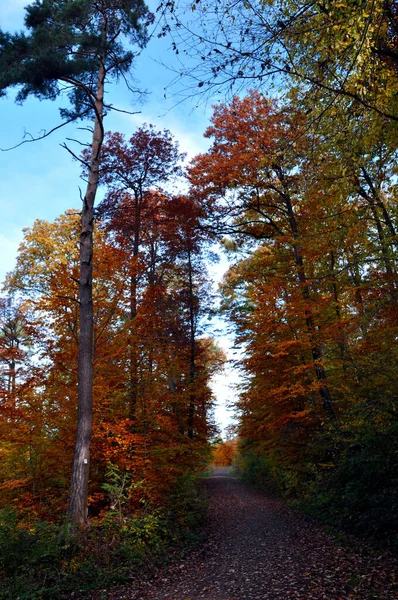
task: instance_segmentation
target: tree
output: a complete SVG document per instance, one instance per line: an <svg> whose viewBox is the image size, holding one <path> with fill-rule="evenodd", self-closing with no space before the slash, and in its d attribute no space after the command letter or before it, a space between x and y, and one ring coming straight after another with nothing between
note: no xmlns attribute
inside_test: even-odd
<svg viewBox="0 0 398 600"><path fill-rule="evenodd" d="M207 436L212 398L208 380L222 365L223 356L211 340L203 337L198 321L206 309L206 295L203 284L203 267L197 256L192 257L191 283L189 279L185 242L180 248L180 236L195 213L187 199L179 201L151 191L144 212L145 225L140 248L141 273L133 338L137 361L137 400L133 419L130 404L130 353L132 338L130 323L130 295L131 255L129 247L123 248L114 231L108 229L110 223L97 222L94 232L96 251L93 264L94 334L93 350L95 403L93 413L92 467L90 474L90 516L99 514L109 506L102 487L110 464L122 472L128 472L132 485L129 491L129 509L142 511L142 497L158 507L165 505L178 480L200 468L207 456ZM78 269L78 248L74 242L80 219L77 211L69 211L51 223L39 220L30 228L25 230L15 269L9 275L6 283L8 292L21 298L25 311L24 330L28 335L30 361L21 355L17 372L15 402L8 401L5 389L4 402L0 402L1 452L5 457L0 470L0 504L16 502L27 521L34 512L52 521L62 511L66 497L69 466L73 453L74 410L77 397L78 310L76 280ZM191 327L190 308L194 309L195 382L192 390L191 371ZM4 359L15 352L4 343ZM9 380L9 365L4 361L5 382Z"/></svg>
<svg viewBox="0 0 398 600"><path fill-rule="evenodd" d="M213 139L209 151L195 158L190 167L191 195L214 215L205 224L221 236L233 262L222 283L223 307L236 332L235 341L244 351L241 361L244 377L238 404L241 463L248 473L274 477L284 491L302 495L313 485L320 497L326 485L333 486L334 472L347 473L344 461L356 463L356 453L368 436L379 440L376 455L393 431L396 397L397 268L396 235L397 222L395 170L396 154L389 127L383 128L380 121L365 122L364 116L330 111L316 128L308 124L309 117L293 105L281 106L254 92L244 99L235 97L231 103L217 105L207 135ZM338 419L326 419L318 394L327 409L321 389L325 381ZM346 500L350 498L350 481L340 481ZM389 447L386 462L394 458L394 448ZM362 469L366 469L367 451L362 453Z"/></svg>
<svg viewBox="0 0 398 600"><path fill-rule="evenodd" d="M33 454L41 457L35 473L35 487L39 509L49 514L63 509L65 501L65 485L73 455L73 439L76 427L75 411L78 397L78 370L77 366L79 326L79 313L77 280L79 269L79 250L75 242L80 229L80 214L71 210L51 223L38 219L31 228L25 229L15 268L8 276L5 286L11 295L21 298L29 319L24 328L28 337L31 359L24 369L18 371L16 408L20 413L14 427L19 434L20 444L29 445L29 417L35 434L32 438ZM93 263L94 328L93 339L94 386L95 393L94 419L103 414L109 394L117 394L122 384L116 373L124 368L120 356L123 350L119 327L122 316L121 304L126 281L120 265L125 256L105 240L104 231L98 230L95 234L96 251Z"/></svg>
<svg viewBox="0 0 398 600"><path fill-rule="evenodd" d="M253 0L243 3L237 3L226 0L203 4L199 2L187 3L183 1L177 3L165 0L162 4L165 8L166 20L163 34L172 33L175 52L188 57L185 74L188 78L188 91L192 94L221 90L239 92L249 87L262 89L265 84L287 89L296 88L308 99L308 108L316 118L342 98L347 100L346 106L356 110L360 108L386 117L394 122L398 120L396 100L398 56L396 45L398 18L396 3L392 0L364 0L357 2L304 2L300 0L289 0L282 5L278 0Z"/></svg>
<svg viewBox="0 0 398 600"><path fill-rule="evenodd" d="M153 252L152 257L144 256L150 247L155 248L150 243L150 237L159 234L157 225L162 210L159 205L168 201L161 193L163 187L169 184L177 177L182 175L181 162L186 155L179 153L178 144L168 130L158 131L151 125L144 125L133 134L127 142L121 133L109 134L102 149L101 164L101 181L107 185L108 192L100 207L100 212L103 219L107 221L107 230L112 231L117 242L130 253L130 316L131 336L130 359L130 416L134 419L137 401L138 369L137 347L134 343L134 323L137 315L138 289L140 277L149 266L149 272L156 272ZM152 264L152 269L148 263L148 259Z"/></svg>
<svg viewBox="0 0 398 600"><path fill-rule="evenodd" d="M236 439L232 439L224 441L221 439L214 444L212 450L213 464L218 467L227 467L232 466L237 453L237 444L238 440Z"/></svg>
<svg viewBox="0 0 398 600"><path fill-rule="evenodd" d="M207 287L203 259L205 248L211 238L206 230L200 226L204 214L200 205L192 196L174 196L168 204L166 217L170 224L169 247L180 267L181 289L180 295L182 308L187 314L186 320L189 325L189 403L187 427L187 433L190 438L194 438L194 424L196 411L202 415L202 423L205 422L206 411L204 405L198 406L196 395L200 400L200 389L197 381L197 336L200 319L204 311L209 309L211 296ZM208 252L207 259L211 261L211 256Z"/></svg>
<svg viewBox="0 0 398 600"><path fill-rule="evenodd" d="M0 395L3 402L7 402L15 406L15 400L17 392L17 383L19 367L19 363L22 363L25 354L23 346L27 336L25 330L26 320L21 310L12 306L11 298L0 298L0 364L2 365L0 378Z"/></svg>
<svg viewBox="0 0 398 600"><path fill-rule="evenodd" d="M93 330L92 275L94 205L99 179L101 148L104 137L103 119L109 106L104 101L105 86L107 81L121 77L125 78L134 58L134 53L123 45L125 40L142 48L147 41L146 26L153 19L142 0L101 0L97 3L90 0L37 0L27 7L25 22L28 33L11 34L0 32L0 94L4 94L9 87L20 87L16 101L23 102L30 94L42 99L57 99L67 86L71 109L61 109L61 115L66 122L89 117L93 120L93 133L87 165L88 173L87 189L83 201L80 242L79 304L80 308L79 353L78 365L79 393L76 441L72 472L68 513L75 524L84 524L87 519L87 507L90 449L92 426L92 383L93 373L92 356Z"/></svg>
<svg viewBox="0 0 398 600"><path fill-rule="evenodd" d="M190 167L189 176L195 194L212 212L218 227L221 231L234 233L242 239L254 241L283 239L288 241L293 257L302 300L301 310L305 320L315 374L319 387L319 392L325 411L332 413L332 401L323 364L322 348L319 342L314 314L314 305L306 268L303 232L300 227L300 205L303 185L300 170L306 147L306 137L303 133L303 116L298 112L279 110L276 103L269 102L258 93L254 92L242 100L236 96L229 106L222 104L215 108L212 123L205 135L215 139L209 152L194 159Z"/></svg>

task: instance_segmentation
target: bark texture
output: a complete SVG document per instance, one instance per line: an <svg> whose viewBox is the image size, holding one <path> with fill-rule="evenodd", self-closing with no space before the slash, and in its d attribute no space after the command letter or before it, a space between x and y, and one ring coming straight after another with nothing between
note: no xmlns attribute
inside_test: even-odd
<svg viewBox="0 0 398 600"><path fill-rule="evenodd" d="M79 289L80 311L78 374L78 410L76 439L71 478L70 493L67 512L72 522L76 525L83 525L87 524L88 500L88 489L92 427L93 347L93 310L92 287L93 245L94 206L99 180L100 152L104 137L103 122L103 109L105 69L102 63L98 73L97 94L95 104L95 120L86 194L83 201L82 216L82 225L80 237L80 270Z"/></svg>

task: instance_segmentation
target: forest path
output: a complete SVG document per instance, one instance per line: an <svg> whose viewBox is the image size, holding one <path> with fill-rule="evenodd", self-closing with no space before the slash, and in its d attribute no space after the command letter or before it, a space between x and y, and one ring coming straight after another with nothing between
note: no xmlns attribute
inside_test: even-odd
<svg viewBox="0 0 398 600"><path fill-rule="evenodd" d="M397 600L397 561L391 556L364 549L358 550L339 543L327 536L318 523L288 508L280 501L265 495L246 486L229 474L228 469L216 469L206 482L206 487L210 500L207 522L207 540L202 549L189 555L183 563L162 574L157 580L130 595L121 597L136 600L341 600L355 599L368 600L374 599Z"/></svg>

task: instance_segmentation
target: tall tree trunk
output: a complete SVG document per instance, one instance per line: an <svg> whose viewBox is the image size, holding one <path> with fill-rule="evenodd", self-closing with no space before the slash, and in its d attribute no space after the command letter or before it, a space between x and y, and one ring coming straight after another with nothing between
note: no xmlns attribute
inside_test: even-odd
<svg viewBox="0 0 398 600"><path fill-rule="evenodd" d="M368 333L366 319L366 311L364 301L361 290L362 284L360 269L358 260L355 255L353 249L345 247L343 250L346 258L347 268L351 281L351 285L354 289L354 295L353 302L358 314L359 325L358 325L362 335L366 337Z"/></svg>
<svg viewBox="0 0 398 600"><path fill-rule="evenodd" d="M171 346L170 353L170 367L168 375L168 386L169 390L173 396L177 396L177 400L175 401L172 400L171 407L172 411L175 416L177 422L178 432L183 436L185 432L185 425L184 421L182 417L181 405L177 395L177 376L174 364L175 357L174 352Z"/></svg>
<svg viewBox="0 0 398 600"><path fill-rule="evenodd" d="M375 222L379 240L382 255L386 273L388 276L392 277L394 273L391 263L388 246L386 241L382 224L378 214L376 204L374 198L369 194L362 188L360 188L360 194L368 203L373 217Z"/></svg>
<svg viewBox="0 0 398 600"><path fill-rule="evenodd" d="M377 206L379 207L383 215L384 221L388 229L391 236L391 243L397 247L398 245L397 233L395 229L394 225L385 205L376 189L370 176L366 169L362 166L362 171L365 179L368 184Z"/></svg>
<svg viewBox="0 0 398 600"><path fill-rule="evenodd" d="M194 305L193 282L192 271L191 250L188 246L187 254L188 258L189 297L189 310L190 332L190 354L189 377L190 390L188 412L188 437L192 439L194 435L195 396L195 391L194 389L196 372L195 355L195 316Z"/></svg>
<svg viewBox="0 0 398 600"><path fill-rule="evenodd" d="M310 304L311 304L310 291L305 272L302 250L299 240L299 233L297 223L289 194L285 193L283 195L288 216L291 231L293 238L293 246L296 268L297 266L298 277L301 287L301 291L304 302L304 309L306 325L311 347L312 356L316 377L319 384L319 392L323 406L326 412L330 412L334 413L332 401L329 389L327 384L326 373L323 365L322 354L322 350L316 339L316 330Z"/></svg>
<svg viewBox="0 0 398 600"><path fill-rule="evenodd" d="M97 91L95 105L95 118L87 187L82 210L82 225L80 237L80 272L79 285L80 319L78 373L78 405L77 428L68 506L67 513L75 526L87 524L88 502L88 488L90 461L90 451L92 431L92 398L93 376L93 311L92 288L93 240L94 214L94 206L99 180L100 152L104 137L103 122L103 112L105 69L102 61L99 68Z"/></svg>
<svg viewBox="0 0 398 600"><path fill-rule="evenodd" d="M335 256L333 251L330 252L332 283L332 288L335 312L337 320L339 331L339 335L337 340L337 344L339 349L341 365L344 375L345 379L347 375L346 352L346 338L341 317L341 311L340 304L337 281L337 276L335 270Z"/></svg>
<svg viewBox="0 0 398 600"><path fill-rule="evenodd" d="M370 178L365 169L362 169L367 183L369 184L370 193L367 193L365 189L361 186L359 186L359 193L367 202L369 206L376 225L380 247L385 267L385 272L389 279L389 285L391 297L395 303L397 300L397 295L394 283L395 275L391 258L391 253L388 242L386 238L381 220L379 216L377 208L380 207L380 201L376 190Z"/></svg>
<svg viewBox="0 0 398 600"><path fill-rule="evenodd" d="M138 375L138 352L137 341L135 331L135 321L137 314L137 300L138 278L138 259L140 246L141 228L141 217L142 201L143 197L142 190L138 192L134 191L134 224L135 228L133 238L132 259L133 257L133 271L130 280L130 334L131 338L129 351L130 357L129 380L129 416L131 420L135 420L137 407L139 378Z"/></svg>
<svg viewBox="0 0 398 600"><path fill-rule="evenodd" d="M137 407L138 393L138 355L137 340L135 328L135 321L137 314L137 274L135 271L130 278L130 314L129 325L130 331L129 354L130 363L129 366L129 389L128 410L130 420L135 420ZM135 260L133 269L137 269L137 261Z"/></svg>

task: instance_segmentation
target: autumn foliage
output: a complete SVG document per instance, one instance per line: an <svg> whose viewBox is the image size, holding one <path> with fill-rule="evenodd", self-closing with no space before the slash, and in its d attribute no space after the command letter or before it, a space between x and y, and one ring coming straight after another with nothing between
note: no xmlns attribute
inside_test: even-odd
<svg viewBox="0 0 398 600"><path fill-rule="evenodd" d="M361 144L347 138L348 122L332 123L328 133L326 116L323 129L316 129L301 109L281 106L254 91L244 98L235 97L230 104L218 104L205 135L213 140L209 151L195 158L188 173L194 197L207 208L208 228L219 233L232 262L221 286L225 313L235 328L236 342L245 350L241 362L245 374L238 403L241 444L241 468L259 481L263 477L276 480L281 490L295 497L323 493L322 515L329 511L354 525L361 495L361 510L372 515L372 528L377 520L385 534L392 524L381 516L395 509L396 477L392 476L390 462L396 461L396 447L389 442L396 423L397 313L397 220L394 179L396 154L389 147L388 131L373 126L372 136L364 136L360 117L356 125L362 133ZM359 477L370 468L368 453L372 438L375 444L372 469L379 469L378 484L366 491ZM353 464L357 460L357 471L342 482ZM382 460L384 445L389 446L387 461ZM349 480L357 481L358 491L354 494ZM362 528L366 529L366 518L358 518ZM373 471L368 478L375 484ZM373 495L378 485L377 500Z"/></svg>
<svg viewBox="0 0 398 600"><path fill-rule="evenodd" d="M238 440L235 438L231 439L217 441L213 447L212 452L212 461L215 467L231 467L233 464L236 458L238 447Z"/></svg>
<svg viewBox="0 0 398 600"><path fill-rule="evenodd" d="M0 33L1 93L18 86L16 99L54 99L66 93L72 105L60 113L66 123L93 116L93 141L78 158L88 185L81 213L70 209L51 222L38 219L25 230L14 269L7 275L0 300L0 575L9 580L8 598L28 598L32 572L39 572L31 597L56 597L61 578L90 579L118 562L125 567L151 558L189 529L200 511L194 481L207 465L232 466L255 485L275 487L290 500L335 525L398 546L398 394L398 370L397 51L398 10L392 1L303 4L294 0L247 3L188 3L199 19L186 28L176 2L161 2L164 25L157 37L165 37L176 26L172 49L194 60L187 70L200 91L228 86L229 100L217 103L205 134L210 147L184 167L185 158L171 132L143 124L134 133L105 132L103 118L114 106L103 99L107 80L124 78L136 54L123 45L129 40L143 48L153 17L140 2L36 1L27 10L26 33ZM220 285L217 316L226 320L232 331L242 377L236 400L237 438L221 441L213 419L212 376L222 369L225 358L208 325L215 313L214 286L207 271L214 243L224 250L230 265ZM262 94L266 80L276 92L274 98ZM93 205L99 187L104 191L100 205ZM249 79L257 90L242 89Z"/></svg>
<svg viewBox="0 0 398 600"><path fill-rule="evenodd" d="M90 518L103 516L113 505L106 487L109 467L125 474L129 482L123 510L141 512L144 506L166 507L180 480L203 468L208 457L207 442L213 427L208 417L213 400L209 385L212 374L223 366L223 354L202 330L201 319L210 301L203 260L206 242L204 234L197 233L198 209L194 200L186 196L172 196L160 188L180 171L178 149L170 134L149 129L137 131L126 147L120 134L109 136L104 145L103 180L108 190L96 224L93 286L94 302L94 418L90 491ZM5 301L2 310L1 359L1 506L15 503L27 521L37 517L49 520L63 514L67 497L76 421L77 386L78 298L77 294L79 214L75 211L69 211L52 222L38 221L26 231L14 271L9 274L6 285L10 301ZM144 166L141 143L148 150Z"/></svg>
<svg viewBox="0 0 398 600"><path fill-rule="evenodd" d="M89 517L111 540L134 539L129 553L161 542L163 533L182 521L186 482L210 461L217 466L235 465L246 478L267 486L271 480L282 492L315 508L322 517L357 531L392 539L396 526L396 388L398 308L397 269L396 157L388 131L375 122L368 136L359 116L349 143L346 132L351 124L342 118L331 143L325 118L325 130L314 128L305 110L269 100L256 91L216 107L206 135L212 142L209 151L194 158L188 169L189 192L172 195L169 187L182 177L181 154L170 133L144 125L128 139L117 133L105 136L100 177L105 193L96 218L93 272L94 324L94 411L90 474ZM77 286L79 214L71 209L51 223L39 220L25 230L15 269L7 277L1 308L0 351L0 509L13 505L26 528L39 519L55 521L65 513L76 424L79 318ZM221 285L221 310L234 328L243 377L237 404L239 439L208 445L213 435L211 377L221 368L225 357L203 326L211 311L212 294L206 269L210 244L219 239L231 263Z"/></svg>

